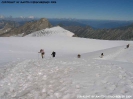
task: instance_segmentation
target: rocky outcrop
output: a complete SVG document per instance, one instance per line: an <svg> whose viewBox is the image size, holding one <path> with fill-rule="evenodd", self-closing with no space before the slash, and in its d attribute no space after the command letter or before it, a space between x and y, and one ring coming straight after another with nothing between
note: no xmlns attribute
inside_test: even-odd
<svg viewBox="0 0 133 99"><path fill-rule="evenodd" d="M5 37L7 37L21 34L23 33L23 36L27 35L33 32L47 28L53 27L52 26L47 19L43 18L38 21L28 22L26 23L22 26L15 28L11 29L10 31L5 33L1 35L0 36Z"/></svg>
<svg viewBox="0 0 133 99"><path fill-rule="evenodd" d="M20 26L19 25L17 22L4 20L0 20L0 34L1 34L5 33L9 31L13 28Z"/></svg>

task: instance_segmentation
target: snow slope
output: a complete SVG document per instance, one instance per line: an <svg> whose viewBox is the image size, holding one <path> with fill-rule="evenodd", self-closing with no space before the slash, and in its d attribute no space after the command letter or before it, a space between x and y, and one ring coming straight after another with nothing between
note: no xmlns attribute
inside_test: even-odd
<svg viewBox="0 0 133 99"><path fill-rule="evenodd" d="M0 99L133 99L133 65L132 61L133 53L133 41L116 41L100 40L79 38L64 36L57 35L59 36L49 36L41 37L35 38L37 37L11 38L0 38L0 71ZM45 58L41 60L41 56L37 53L42 47L45 51ZM57 52L56 58L51 58L51 54L52 50ZM128 49L124 49L129 42L130 46ZM104 53L104 57L102 58L99 57L101 53ZM81 54L81 58L77 58L77 54Z"/></svg>
<svg viewBox="0 0 133 99"><path fill-rule="evenodd" d="M121 67L122 63L119 63L115 64L114 62L106 61L93 60L81 59L49 59L39 60L28 60L14 64L12 64L13 66L7 66L11 68L4 69L5 71L4 75L1 77L0 86L0 95L1 99L54 99L77 99L77 97L93 95L94 96L100 95L104 95L106 97L109 95L112 96L118 95L122 96L130 96L131 98L133 91L133 74L132 72L128 72L123 68ZM108 99L108 98L99 98L102 99ZM125 66L128 64L124 64ZM113 99L114 98L110 98L109 99ZM83 99L85 98L80 98Z"/></svg>
<svg viewBox="0 0 133 99"><path fill-rule="evenodd" d="M120 41L97 40L93 39L75 38L75 37L72 38L68 37L56 36L58 37L52 36L47 36L45 37L38 37L40 38L32 37L18 38L14 37L6 38L0 38L0 47L1 45L0 52L0 64L3 64L8 62L21 60L30 59L38 59L38 52L40 49L44 49L46 54L45 53L45 58L47 58L51 57L51 55L52 51L56 51L57 55L55 56L58 57L66 56L70 57L70 55L74 55L75 58L77 54L87 53L110 48L124 45L125 47L127 43L131 43L130 42ZM97 53L100 54L101 54L101 52Z"/></svg>
<svg viewBox="0 0 133 99"><path fill-rule="evenodd" d="M71 37L75 34L71 32L67 30L66 30L59 26L55 26L57 27L48 28L38 31L37 31L25 36L26 37L37 37L50 36L66 36Z"/></svg>

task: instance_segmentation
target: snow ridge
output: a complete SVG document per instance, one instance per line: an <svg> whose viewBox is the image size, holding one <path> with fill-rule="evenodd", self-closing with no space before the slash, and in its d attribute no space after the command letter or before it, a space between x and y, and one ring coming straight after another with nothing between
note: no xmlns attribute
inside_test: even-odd
<svg viewBox="0 0 133 99"><path fill-rule="evenodd" d="M57 27L48 28L38 31L37 31L25 36L26 37L36 37L49 36L66 36L71 37L75 34L71 32L60 27L61 26L55 26Z"/></svg>

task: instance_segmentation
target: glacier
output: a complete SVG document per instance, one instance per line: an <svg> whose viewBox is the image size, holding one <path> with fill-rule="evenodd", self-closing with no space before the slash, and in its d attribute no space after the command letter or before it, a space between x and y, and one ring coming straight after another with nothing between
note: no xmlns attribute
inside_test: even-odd
<svg viewBox="0 0 133 99"><path fill-rule="evenodd" d="M119 41L111 40L113 41L105 40L89 39L74 37L70 37L73 35L67 35L67 30L62 30L62 32L60 27L55 27L52 33L48 36L37 36L38 34L34 33L25 37L8 37L0 38L0 99L92 99L90 98L97 99L133 99L133 60L132 62L133 56L133 41ZM42 47L45 51L45 57L43 60L38 52ZM54 50L57 54L55 58L51 58L51 54ZM61 30L59 34L51 34L59 30ZM126 49L126 44L130 44L130 48ZM103 58L100 58L101 53L105 53L104 54ZM81 54L81 58L77 58L77 54ZM64 31L65 34L60 34Z"/></svg>

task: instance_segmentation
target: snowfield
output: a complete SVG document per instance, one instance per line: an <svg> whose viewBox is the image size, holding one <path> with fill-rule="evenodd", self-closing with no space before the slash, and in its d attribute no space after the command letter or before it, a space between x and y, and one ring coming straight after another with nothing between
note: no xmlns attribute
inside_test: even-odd
<svg viewBox="0 0 133 99"><path fill-rule="evenodd" d="M66 35L66 36L58 34L40 37L32 37L37 34L33 33L33 35L27 35L30 37L23 37L17 38L13 37L7 38L0 38L0 99L133 99L133 41L114 41L102 40L79 38L73 37ZM37 52L41 49L45 49L45 58L41 60L41 55ZM52 51L56 51L56 57L52 59L51 55ZM130 44L130 48L126 49L126 44ZM100 58L101 53L105 53L104 54L103 58ZM81 54L81 58L77 58L77 54ZM53 31L57 30L58 31L60 27L56 27Z"/></svg>

